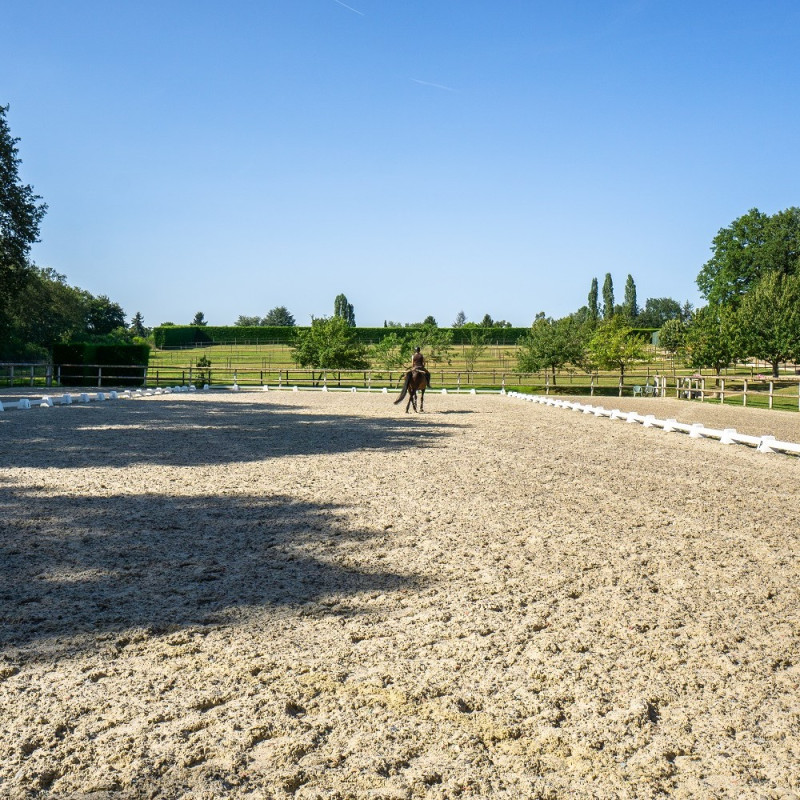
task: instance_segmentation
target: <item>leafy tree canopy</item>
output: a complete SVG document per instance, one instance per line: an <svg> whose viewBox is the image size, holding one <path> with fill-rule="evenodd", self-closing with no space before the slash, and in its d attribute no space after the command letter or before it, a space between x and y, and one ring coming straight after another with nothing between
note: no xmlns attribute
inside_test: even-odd
<svg viewBox="0 0 800 800"><path fill-rule="evenodd" d="M696 311L687 329L684 342L684 349L688 365L696 369L711 368L719 375L722 369L728 366L737 359L734 312L726 306L706 306Z"/></svg>
<svg viewBox="0 0 800 800"><path fill-rule="evenodd" d="M584 329L573 316L555 320L538 314L529 333L520 340L517 355L517 369L522 372L536 372L547 369L551 370L554 384L556 379L556 371L569 363L577 365L584 361L585 342Z"/></svg>
<svg viewBox="0 0 800 800"><path fill-rule="evenodd" d="M294 327L296 323L294 317L285 306L279 306L270 310L267 314L261 321L261 325L269 326Z"/></svg>
<svg viewBox="0 0 800 800"><path fill-rule="evenodd" d="M31 186L21 183L18 171L21 161L18 155L17 143L19 139L11 136L6 117L9 106L0 106L0 341L7 340L11 334L12 318L21 293L30 277L29 253L32 244L38 241L40 223L48 208L34 192Z"/></svg>
<svg viewBox="0 0 800 800"><path fill-rule="evenodd" d="M366 347L358 341L356 332L343 317L336 316L329 318L313 318L310 328L298 329L293 351L293 359L301 366L322 369L364 369L369 367Z"/></svg>
<svg viewBox="0 0 800 800"><path fill-rule="evenodd" d="M208 323L202 311L198 311L190 324L194 326L207 326Z"/></svg>
<svg viewBox="0 0 800 800"><path fill-rule="evenodd" d="M237 319L234 325L238 327L257 327L261 325L261 318L256 315L254 316L240 315Z"/></svg>
<svg viewBox="0 0 800 800"><path fill-rule="evenodd" d="M674 355L683 348L685 339L687 326L679 317L666 320L660 329L659 336L659 345L670 354Z"/></svg>
<svg viewBox="0 0 800 800"><path fill-rule="evenodd" d="M602 369L611 369L618 370L623 377L627 368L632 362L646 359L646 354L643 341L640 337L634 334L632 328L621 315L617 315L608 320L605 320L598 326L589 342L588 348L592 362Z"/></svg>
<svg viewBox="0 0 800 800"><path fill-rule="evenodd" d="M112 302L106 295L90 298L86 315L86 330L90 335L99 336L110 334L117 329L125 327L125 318L124 311L118 303Z"/></svg>
<svg viewBox="0 0 800 800"><path fill-rule="evenodd" d="M645 306L636 319L636 324L640 327L644 327L661 328L667 320L682 318L682 310L679 302L669 297L661 298L647 298Z"/></svg>
<svg viewBox="0 0 800 800"><path fill-rule="evenodd" d="M800 269L800 208L792 207L770 216L754 208L719 231L712 241L712 256L702 268L697 278L698 289L711 305L724 304L738 305L741 298L765 275L771 272L787 275L796 274Z"/></svg>
<svg viewBox="0 0 800 800"><path fill-rule="evenodd" d="M779 377L779 362L800 358L800 275L786 275L776 272L770 272L763 277L754 288L744 296L736 313L733 331L737 353L764 360L771 364L773 377Z"/></svg>

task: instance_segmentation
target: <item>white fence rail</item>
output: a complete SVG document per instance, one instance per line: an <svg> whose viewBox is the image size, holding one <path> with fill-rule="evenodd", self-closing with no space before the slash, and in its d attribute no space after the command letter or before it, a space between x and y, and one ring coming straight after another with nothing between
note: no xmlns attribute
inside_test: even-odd
<svg viewBox="0 0 800 800"><path fill-rule="evenodd" d="M718 440L722 445L740 444L754 447L761 453L782 453L800 456L800 444L778 440L772 435L756 436L742 434L731 428L721 429L708 428L701 423L690 424L679 422L675 419L659 419L653 414L643 415L635 411L624 411L543 396L510 392L507 396L531 402L584 413L613 420L622 420L627 423L640 424L646 428L658 428L666 432L677 432L686 434L691 438L705 438Z"/></svg>

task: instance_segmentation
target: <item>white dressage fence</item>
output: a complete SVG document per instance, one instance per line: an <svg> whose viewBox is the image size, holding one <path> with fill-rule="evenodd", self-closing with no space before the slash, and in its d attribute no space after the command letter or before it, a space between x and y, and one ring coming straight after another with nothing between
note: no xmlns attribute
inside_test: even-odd
<svg viewBox="0 0 800 800"><path fill-rule="evenodd" d="M58 396L45 395L34 399L23 397L16 401L0 401L0 413L11 409L28 410L34 407L51 408L57 405L67 405L97 402L103 402L166 394L197 391L194 386L176 386L153 389L145 389L127 390L120 392L114 391L90 393L81 393L74 396L69 393Z"/></svg>
<svg viewBox="0 0 800 800"><path fill-rule="evenodd" d="M635 411L624 412L617 409L607 409L601 406L563 400L541 395L531 395L515 392L507 392L508 396L526 401L584 413L616 420L621 420L633 424L640 424L644 427L658 428L666 432L686 433L690 438L703 438L714 439L725 445L736 444L748 445L763 453L780 453L800 455L800 444L778 440L772 435L756 436L742 434L731 428L721 429L708 428L701 423L686 424L673 419L659 419L654 414L643 415Z"/></svg>

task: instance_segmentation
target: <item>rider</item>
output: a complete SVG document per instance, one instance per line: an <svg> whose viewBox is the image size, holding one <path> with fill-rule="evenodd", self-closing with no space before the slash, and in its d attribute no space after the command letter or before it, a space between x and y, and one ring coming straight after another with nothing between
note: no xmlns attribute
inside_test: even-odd
<svg viewBox="0 0 800 800"><path fill-rule="evenodd" d="M425 359L421 352L421 348L417 345L412 356L412 365L409 374L415 370L420 370L425 374L427 387L430 388L430 374L426 367Z"/></svg>

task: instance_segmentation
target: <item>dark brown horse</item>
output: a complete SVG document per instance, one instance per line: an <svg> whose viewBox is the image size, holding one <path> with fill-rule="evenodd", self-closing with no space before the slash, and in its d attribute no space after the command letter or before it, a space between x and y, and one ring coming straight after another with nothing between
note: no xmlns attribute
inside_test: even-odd
<svg viewBox="0 0 800 800"><path fill-rule="evenodd" d="M427 378L425 373L420 370L411 370L405 377L402 391L398 398L394 401L395 405L401 403L407 393L409 397L406 407L406 413L409 413L409 408L412 404L416 413L424 411L424 394L427 387ZM417 407L417 396L419 392L419 410Z"/></svg>

